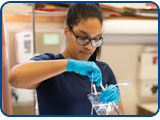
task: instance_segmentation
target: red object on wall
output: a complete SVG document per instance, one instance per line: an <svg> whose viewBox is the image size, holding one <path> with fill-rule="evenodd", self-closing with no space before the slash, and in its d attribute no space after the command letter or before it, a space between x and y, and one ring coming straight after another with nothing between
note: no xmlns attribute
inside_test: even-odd
<svg viewBox="0 0 160 120"><path fill-rule="evenodd" d="M151 3L146 3L146 7L149 7L153 9L157 9L157 6L155 4Z"/></svg>
<svg viewBox="0 0 160 120"><path fill-rule="evenodd" d="M153 57L153 64L158 64L158 56L154 56L156 57Z"/></svg>

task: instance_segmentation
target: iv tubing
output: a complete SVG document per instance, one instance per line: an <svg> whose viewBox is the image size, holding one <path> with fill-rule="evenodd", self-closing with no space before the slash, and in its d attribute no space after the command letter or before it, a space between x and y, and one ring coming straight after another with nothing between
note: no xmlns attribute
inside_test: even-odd
<svg viewBox="0 0 160 120"><path fill-rule="evenodd" d="M133 84L131 83L121 83L113 85L110 89L112 89L114 87L122 85L125 86L129 86Z"/></svg>
<svg viewBox="0 0 160 120"><path fill-rule="evenodd" d="M97 94L97 92L95 84L93 84L93 88L95 93L96 96Z"/></svg>
<svg viewBox="0 0 160 120"><path fill-rule="evenodd" d="M93 73L92 71L92 75L91 88L91 93L93 93ZM91 107L92 105L91 110L91 115L93 115L93 96L92 98L92 103Z"/></svg>

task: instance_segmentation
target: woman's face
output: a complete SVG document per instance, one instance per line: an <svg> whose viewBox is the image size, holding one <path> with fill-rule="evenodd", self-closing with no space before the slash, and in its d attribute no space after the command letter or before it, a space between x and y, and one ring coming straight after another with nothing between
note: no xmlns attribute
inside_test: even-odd
<svg viewBox="0 0 160 120"><path fill-rule="evenodd" d="M78 36L79 36L91 39L96 38L101 36L102 32L102 26L100 22L97 18L90 18L86 20L81 20L81 22L75 26L73 26L72 32L67 26L65 29L65 36L67 40L66 47L65 53L66 52L68 54L67 57L74 59L87 61L89 59L96 49L96 47L93 47L91 44L91 42L88 44L84 46L79 44L76 42L76 38L75 35Z"/></svg>

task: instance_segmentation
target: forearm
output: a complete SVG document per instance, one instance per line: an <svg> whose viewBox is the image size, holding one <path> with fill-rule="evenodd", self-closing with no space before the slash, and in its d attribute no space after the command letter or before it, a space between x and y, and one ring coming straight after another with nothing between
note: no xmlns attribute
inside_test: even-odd
<svg viewBox="0 0 160 120"><path fill-rule="evenodd" d="M13 68L9 74L9 81L12 86L19 88L24 88L29 87L36 84L40 83L45 80L52 77L62 73L66 71L66 67L68 63L68 60L54 60L52 61L35 61L23 64L24 65L18 65Z"/></svg>
<svg viewBox="0 0 160 120"><path fill-rule="evenodd" d="M118 102L118 107L121 115L124 115L123 104L122 106L122 101L120 100L119 104Z"/></svg>

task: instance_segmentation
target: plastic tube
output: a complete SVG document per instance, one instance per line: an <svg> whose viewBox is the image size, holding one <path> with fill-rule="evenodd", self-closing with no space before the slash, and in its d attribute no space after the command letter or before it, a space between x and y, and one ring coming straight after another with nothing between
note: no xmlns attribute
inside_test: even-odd
<svg viewBox="0 0 160 120"><path fill-rule="evenodd" d="M91 88L91 93L93 93L93 73L92 71L92 75ZM91 111L91 115L93 115L93 96L92 98L92 106Z"/></svg>
<svg viewBox="0 0 160 120"><path fill-rule="evenodd" d="M132 83L121 83L113 85L116 86L120 86L118 85L128 86L132 85Z"/></svg>
<svg viewBox="0 0 160 120"><path fill-rule="evenodd" d="M113 85L110 89L112 89L114 87L122 85L125 86L129 86L133 84L131 83L121 83Z"/></svg>
<svg viewBox="0 0 160 120"><path fill-rule="evenodd" d="M100 85L103 91L105 91L105 89L102 83L102 81Z"/></svg>
<svg viewBox="0 0 160 120"><path fill-rule="evenodd" d="M96 96L97 94L97 92L95 84L93 84L93 88L95 93Z"/></svg>

